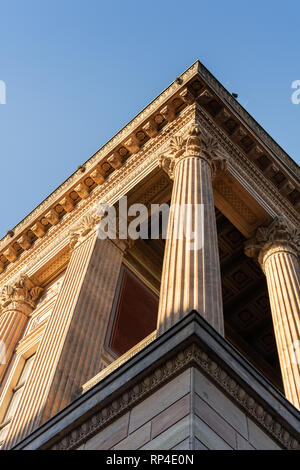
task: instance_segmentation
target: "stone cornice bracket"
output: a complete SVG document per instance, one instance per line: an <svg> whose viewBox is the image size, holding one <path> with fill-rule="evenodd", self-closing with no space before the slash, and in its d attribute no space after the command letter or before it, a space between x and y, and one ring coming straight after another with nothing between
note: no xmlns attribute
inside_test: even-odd
<svg viewBox="0 0 300 470"><path fill-rule="evenodd" d="M285 251L293 254L298 258L300 251L300 230L291 226L284 217L276 217L269 226L257 228L256 236L252 239L247 241L245 245L245 252L247 256L255 258L258 260L264 272L265 272L265 263L268 257L272 254Z"/></svg>
<svg viewBox="0 0 300 470"><path fill-rule="evenodd" d="M88 214L82 218L77 226L69 231L69 244L72 251L78 244L82 242L89 233L97 226L100 221L101 217Z"/></svg>
<svg viewBox="0 0 300 470"><path fill-rule="evenodd" d="M221 176L227 170L227 161L220 149L217 140L209 136L202 131L197 123L193 123L189 129L186 137L181 136L177 136L171 139L168 150L159 157L159 165L168 175L170 179L174 179L174 173L176 165L183 159L188 157L195 156L206 161L210 166L213 178Z"/></svg>
<svg viewBox="0 0 300 470"><path fill-rule="evenodd" d="M44 289L29 277L27 275L21 274L17 279L17 280L10 284L4 286L0 293L0 312L3 313L6 311L11 310L19 311L25 315L29 315L35 307L38 300Z"/></svg>

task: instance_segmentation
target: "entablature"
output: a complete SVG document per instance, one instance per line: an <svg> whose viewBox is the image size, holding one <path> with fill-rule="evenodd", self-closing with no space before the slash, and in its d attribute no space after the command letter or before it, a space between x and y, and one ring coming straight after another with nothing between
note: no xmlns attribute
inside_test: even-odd
<svg viewBox="0 0 300 470"><path fill-rule="evenodd" d="M0 270L3 274L3 280L12 276L19 265L23 264L29 252L39 252L64 230L100 199L122 193L129 172L132 172L132 186L136 181L135 168L147 160L147 165L155 165L153 156L159 147L163 146L171 134L180 130L188 119L191 110L197 108L197 117L205 124L213 127L213 131L225 147L226 152L232 157L229 161L229 170L237 180L240 166L244 175L240 180L240 186L252 187L248 180L253 176L260 187L260 203L263 199L265 191L275 207L281 202L279 210L295 224L300 218L300 201L299 168L290 158L206 69L198 60L114 137L96 153L29 215L4 237L0 243ZM252 174L247 181L246 172L248 168ZM268 213L272 215L277 212L271 209Z"/></svg>

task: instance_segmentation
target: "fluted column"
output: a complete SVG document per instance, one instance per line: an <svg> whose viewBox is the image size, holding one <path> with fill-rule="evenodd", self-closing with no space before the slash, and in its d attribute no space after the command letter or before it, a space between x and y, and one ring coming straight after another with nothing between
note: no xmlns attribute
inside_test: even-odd
<svg viewBox="0 0 300 470"><path fill-rule="evenodd" d="M5 286L0 293L0 330L1 352L0 371L0 384L3 378L17 344L21 338L30 314L33 310L38 299L43 289L35 283L26 275L20 275L17 280L12 283Z"/></svg>
<svg viewBox="0 0 300 470"><path fill-rule="evenodd" d="M225 160L217 156L218 148L216 142L202 133L198 126L192 125L186 138L177 137L171 141L169 151L161 157L160 162L162 168L174 179L167 237L164 258L158 318L158 327L159 333L163 333L192 310L197 310L219 333L224 334L221 282L219 256L212 183L212 176L225 169ZM193 235L187 231L184 234L184 227L189 228Z"/></svg>
<svg viewBox="0 0 300 470"><path fill-rule="evenodd" d="M57 301L48 323L41 343L38 349L31 375L26 383L20 404L8 434L4 447L9 448L26 436L38 426L63 408L81 393L81 386L101 370L101 350L103 346L107 324L111 310L121 266L123 251L110 240L100 240L97 236L97 219L91 216L86 216L81 222L80 226L71 232L70 239L72 254Z"/></svg>
<svg viewBox="0 0 300 470"><path fill-rule="evenodd" d="M289 226L283 217L275 219L268 227L262 227L257 231L256 238L246 243L246 255L257 257L266 276L276 340L286 398L296 407L300 410L300 268L299 261L300 231Z"/></svg>

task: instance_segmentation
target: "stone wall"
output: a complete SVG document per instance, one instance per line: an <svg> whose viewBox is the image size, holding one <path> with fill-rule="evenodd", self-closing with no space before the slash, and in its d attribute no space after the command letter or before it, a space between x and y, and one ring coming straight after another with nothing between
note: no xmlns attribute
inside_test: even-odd
<svg viewBox="0 0 300 470"><path fill-rule="evenodd" d="M133 450L137 449L150 450L186 450L190 449L201 450L211 449L220 450L243 450L247 449L270 450L281 449L278 445L208 379L201 372L194 368L189 368L183 372L119 418L78 448L80 450Z"/></svg>
<svg viewBox="0 0 300 470"><path fill-rule="evenodd" d="M115 367L110 366L107 374L100 373L84 385L82 395L18 443L13 449L51 449L55 450L90 449L100 450L117 449L181 450L194 449L255 449L262 450L285 449L290 450L299 449L300 413L270 383L247 362L229 342L215 331L197 312L193 311L165 333L152 340L125 360L116 361Z"/></svg>

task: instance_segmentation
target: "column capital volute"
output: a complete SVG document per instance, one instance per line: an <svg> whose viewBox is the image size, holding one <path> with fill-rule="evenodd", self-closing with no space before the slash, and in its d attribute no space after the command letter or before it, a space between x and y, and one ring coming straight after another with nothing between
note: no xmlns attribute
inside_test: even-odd
<svg viewBox="0 0 300 470"><path fill-rule="evenodd" d="M220 150L217 140L205 133L196 122L189 126L187 134L173 137L170 141L168 148L159 158L159 165L173 180L176 165L185 158L192 157L200 158L207 162L211 169L212 177L218 176L227 170L227 161L226 159Z"/></svg>
<svg viewBox="0 0 300 470"><path fill-rule="evenodd" d="M300 252L300 230L295 228L288 223L285 217L280 216L273 219L271 223L267 226L258 227L255 237L252 239L247 241L245 245L245 252L247 256L255 258L258 260L264 272L265 270L265 264L268 258L273 254L281 252L285 252L290 253L298 257Z"/></svg>
<svg viewBox="0 0 300 470"><path fill-rule="evenodd" d="M20 274L17 279L3 287L0 293L0 312L3 313L7 311L16 311L21 313L25 315L29 315L35 307L38 299L43 291L43 288L36 282L26 274Z"/></svg>

